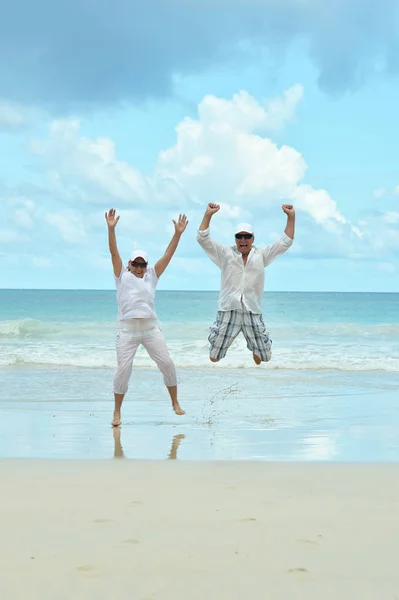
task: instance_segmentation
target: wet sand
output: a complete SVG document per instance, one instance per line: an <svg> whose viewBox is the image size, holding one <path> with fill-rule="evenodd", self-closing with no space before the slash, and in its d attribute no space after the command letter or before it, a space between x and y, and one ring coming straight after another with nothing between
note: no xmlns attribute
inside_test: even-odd
<svg viewBox="0 0 399 600"><path fill-rule="evenodd" d="M399 572L397 566L399 551L399 464L220 462L101 460L94 461L30 460L1 460L0 468L3 491L0 497L0 512L2 545L0 567L0 599L58 599L125 598L131 600L218 600L253 599L394 600L399 595Z"/></svg>
<svg viewBox="0 0 399 600"><path fill-rule="evenodd" d="M187 414L180 418L173 413L168 395L160 381L161 375L154 370L136 372L123 406L121 439L115 441L110 425L113 408L110 373L102 370L15 369L8 377L0 368L0 378L4 384L0 389L0 458L81 459L106 459L123 454L126 459L167 459L176 437L185 435L175 455L180 460L239 460L284 461L399 462L399 409L398 398L399 378L397 374L370 373L344 374L321 372L286 373L254 371L250 375L226 370L222 373L212 370L184 371L179 397Z"/></svg>

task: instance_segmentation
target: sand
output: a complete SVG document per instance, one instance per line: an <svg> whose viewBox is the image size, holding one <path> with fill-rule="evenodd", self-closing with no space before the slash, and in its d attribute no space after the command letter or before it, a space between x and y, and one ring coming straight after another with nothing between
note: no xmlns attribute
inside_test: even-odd
<svg viewBox="0 0 399 600"><path fill-rule="evenodd" d="M93 599L174 600L298 600L394 600L399 598L399 464L370 464L302 463L138 461L121 460L93 461L4 460L0 464L2 487L0 502L1 557L0 566L0 600L25 598L31 600Z"/></svg>

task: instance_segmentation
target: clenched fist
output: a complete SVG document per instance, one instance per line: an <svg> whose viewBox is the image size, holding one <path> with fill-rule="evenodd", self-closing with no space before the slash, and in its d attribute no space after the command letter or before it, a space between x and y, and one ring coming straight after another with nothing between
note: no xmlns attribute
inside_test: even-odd
<svg viewBox="0 0 399 600"><path fill-rule="evenodd" d="M293 217L294 215L295 217L295 211L293 205L287 204L283 204L282 207L283 212L289 216Z"/></svg>
<svg viewBox="0 0 399 600"><path fill-rule="evenodd" d="M207 216L211 216L218 212L220 208L220 205L212 203L209 203L206 209L205 213Z"/></svg>

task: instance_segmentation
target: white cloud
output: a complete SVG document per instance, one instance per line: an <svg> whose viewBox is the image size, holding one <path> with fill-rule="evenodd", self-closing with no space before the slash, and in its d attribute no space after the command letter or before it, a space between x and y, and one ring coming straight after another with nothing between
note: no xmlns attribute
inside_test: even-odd
<svg viewBox="0 0 399 600"><path fill-rule="evenodd" d="M297 85L288 89L281 97L262 104L244 90L228 99L208 95L198 104L198 118L186 118L176 125L176 143L160 153L152 175L146 176L132 166L118 158L114 142L106 137L91 139L81 135L79 121L72 119L52 122L48 139L32 143L32 150L43 157L44 163L49 169L50 185L55 196L80 209L85 216L84 224L76 211L47 210L45 221L57 231L61 238L71 244L81 243L103 227L103 210L114 205L121 215L118 236L124 253L143 241L155 247L171 231L170 214L185 211L193 225L200 221L204 207L209 202L221 203L222 207L216 221L219 235L230 240L232 225L239 220L262 222L259 241L271 230L281 231L286 223L280 206L284 202L292 202L300 213L301 230L307 232L306 247L320 252L356 256L356 243L363 235L362 224L352 225L341 212L336 201L332 199L326 190L313 188L305 179L307 167L304 157L293 147L277 144L262 132L278 129L294 116L295 108L303 96L302 86ZM103 205L97 217L86 209L90 205ZM22 225L24 217L28 226L28 218L18 214Z"/></svg>
<svg viewBox="0 0 399 600"><path fill-rule="evenodd" d="M151 191L150 184L142 174L126 162L117 159L114 141L107 137L101 137L94 139L80 136L80 123L77 119L57 120L51 124L49 140L43 141L34 140L31 144L31 149L33 153L41 155L45 158L46 164L52 168L49 174L51 183L61 192L67 196L93 203L105 205L114 200L124 204L139 205L148 201Z"/></svg>
<svg viewBox="0 0 399 600"><path fill-rule="evenodd" d="M280 128L284 122L293 116L294 108L304 92L299 85L287 90L281 100L275 99L265 108L254 98L246 92L241 92L229 100L207 95L198 106L198 119L186 118L176 126L177 141L175 145L160 154L154 178L172 180L196 202L204 204L209 201L218 203L223 202L236 206L249 207L264 211L283 202L295 202L297 208L311 215L316 222L332 229L331 223L345 224L346 220L339 210L337 204L325 190L318 190L302 183L307 169L306 162L300 153L293 148L285 145L280 147L271 140L256 133L263 129Z"/></svg>
<svg viewBox="0 0 399 600"><path fill-rule="evenodd" d="M331 199L328 193L324 190L317 190L308 185L298 185L290 196L293 201L304 210L310 213L317 223L324 224L328 227L336 228L337 224L344 224L348 223L338 209L336 202Z"/></svg>
<svg viewBox="0 0 399 600"><path fill-rule="evenodd" d="M378 199L383 197L387 194L387 190L383 188L380 188L375 190L374 189L373 194L374 198Z"/></svg>
<svg viewBox="0 0 399 600"><path fill-rule="evenodd" d="M297 105L304 97L303 86L299 84L296 84L284 92L283 98L276 98L268 102L266 117L266 127L270 129L279 129L287 122L291 120L294 116Z"/></svg>
<svg viewBox="0 0 399 600"><path fill-rule="evenodd" d="M45 219L49 225L57 229L63 240L71 244L78 244L86 242L86 232L82 218L79 214L71 211L66 211L62 213L52 213L46 214Z"/></svg>
<svg viewBox="0 0 399 600"><path fill-rule="evenodd" d="M303 88L299 83L284 91L283 97L270 100L263 106L245 90L233 95L231 100L216 97L212 95L206 95L198 107L199 121L214 130L222 132L230 129L243 130L249 132L257 130L280 129L285 123L293 118L297 104L303 97ZM200 132L197 127L190 121L193 136Z"/></svg>

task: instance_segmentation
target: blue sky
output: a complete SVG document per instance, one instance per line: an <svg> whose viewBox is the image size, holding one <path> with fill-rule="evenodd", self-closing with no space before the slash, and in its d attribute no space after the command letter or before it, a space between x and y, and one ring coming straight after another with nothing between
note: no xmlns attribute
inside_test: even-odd
<svg viewBox="0 0 399 600"><path fill-rule="evenodd" d="M214 236L223 243L233 243L233 228L238 221L253 221L257 245L269 244L285 230L282 202L294 203L297 214L296 240L290 251L266 270L266 290L371 291L399 292L399 226L398 109L398 2L385 0L377 5L369 0L282 0L192 2L155 0L149 12L149 3L100 0L93 8L82 0L70 1L67 12L46 0L38 0L34 6L26 0L20 0L8 5L0 26L0 201L4 217L0 226L0 285L4 288L113 288L104 217L104 210L114 206L121 215L117 231L120 252L125 261L134 247L145 247L154 263L164 250L172 233L172 218L184 211L191 221L171 264L160 283L160 289L219 289L219 272L196 243L196 230L208 201L218 202L223 206L211 225Z"/></svg>

